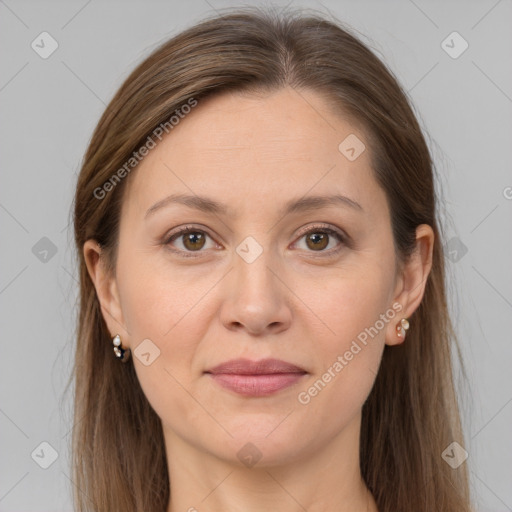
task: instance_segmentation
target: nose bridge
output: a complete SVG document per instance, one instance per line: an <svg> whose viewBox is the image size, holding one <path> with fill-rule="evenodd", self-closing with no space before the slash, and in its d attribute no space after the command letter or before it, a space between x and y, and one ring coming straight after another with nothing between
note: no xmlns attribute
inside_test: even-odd
<svg viewBox="0 0 512 512"><path fill-rule="evenodd" d="M267 234L259 234L255 236L250 235L241 241L235 249L234 265L235 269L234 276L236 280L235 286L237 292L252 296L253 299L265 299L266 303L273 301L275 294L279 292L276 288L275 277L273 269L278 264L275 257L275 252L270 245L270 236Z"/></svg>
<svg viewBox="0 0 512 512"><path fill-rule="evenodd" d="M276 252L269 246L271 237L264 234L251 235L242 240L235 248L235 252L233 260L233 272L230 272L230 277L225 304L223 310L223 321L227 326L242 325L252 333L261 332L270 327L275 330L279 326L283 328L288 325L291 316L286 297L286 289L277 277L279 264Z"/></svg>

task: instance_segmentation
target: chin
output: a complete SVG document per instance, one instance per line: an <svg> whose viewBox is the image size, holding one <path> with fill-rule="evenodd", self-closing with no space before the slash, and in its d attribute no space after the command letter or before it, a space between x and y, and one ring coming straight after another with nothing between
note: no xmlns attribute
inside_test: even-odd
<svg viewBox="0 0 512 512"><path fill-rule="evenodd" d="M284 427L286 420L280 424L287 415L280 415L279 419L273 416L259 422L251 418L244 422L241 418L236 425L223 424L233 437L221 434L219 439L212 440L211 433L205 433L206 445L203 445L203 449L224 460L229 463L252 468L274 467L294 463L314 450L304 433L304 428L290 424Z"/></svg>

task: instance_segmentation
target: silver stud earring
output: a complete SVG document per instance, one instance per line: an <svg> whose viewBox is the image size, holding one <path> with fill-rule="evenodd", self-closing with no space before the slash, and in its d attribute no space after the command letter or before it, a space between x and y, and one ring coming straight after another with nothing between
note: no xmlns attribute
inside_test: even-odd
<svg viewBox="0 0 512 512"><path fill-rule="evenodd" d="M126 363L130 357L131 351L129 348L123 349L121 343L121 339L119 335L118 334L112 338L113 345L114 347L113 348L115 356L119 359L124 363Z"/></svg>
<svg viewBox="0 0 512 512"><path fill-rule="evenodd" d="M405 339L406 333L410 326L408 319L404 318L402 318L400 322L396 327L397 333L397 337L404 339Z"/></svg>

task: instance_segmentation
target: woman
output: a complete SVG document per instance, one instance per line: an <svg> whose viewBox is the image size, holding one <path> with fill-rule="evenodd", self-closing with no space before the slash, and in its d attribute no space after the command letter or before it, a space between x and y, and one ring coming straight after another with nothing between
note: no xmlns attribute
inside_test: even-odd
<svg viewBox="0 0 512 512"><path fill-rule="evenodd" d="M168 40L131 73L106 109L92 137L78 180L75 201L75 235L79 260L81 294L75 372L75 426L72 446L78 511L296 511L463 512L471 511L459 415L452 378L451 343L456 343L447 310L444 283L444 260L437 217L432 160L420 128L403 91L385 65L347 29L320 16L284 15L247 9L209 19Z"/></svg>

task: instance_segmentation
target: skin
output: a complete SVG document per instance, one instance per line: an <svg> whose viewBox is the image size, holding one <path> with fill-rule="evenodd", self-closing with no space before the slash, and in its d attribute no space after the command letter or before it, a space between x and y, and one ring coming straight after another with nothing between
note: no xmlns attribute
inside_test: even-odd
<svg viewBox="0 0 512 512"><path fill-rule="evenodd" d="M376 505L360 476L358 454L362 406L372 387L385 344L395 345L405 341L397 336L396 325L419 307L431 266L434 235L429 225L418 226L416 251L404 267L397 270L387 198L372 174L368 149L351 162L337 148L350 133L365 141L364 134L330 111L327 103L316 92L286 88L268 95L244 95L227 93L202 101L142 162L129 178L122 208L116 276L106 274L97 242L88 240L83 250L111 335L120 334L123 346L135 350L144 339L150 339L161 353L149 366L132 357L142 389L162 421L172 489L168 512L197 511L377 511ZM308 372L299 383L266 397L245 397L220 387L203 371L237 356L256 360L271 357L294 363ZM374 324L396 302L402 308L307 405L298 401L299 393L311 387L364 330ZM340 205L281 216L279 212L286 200L337 192L359 202L363 211ZM227 216L201 212L178 203L162 208L145 218L146 210L171 193L204 195L226 204L230 210ZM350 237L346 244L333 236L318 250L300 229L333 225ZM166 246L166 235L189 223L207 235L204 245L187 243L182 235ZM235 251L248 235L254 238L264 251L250 264ZM251 468L243 464L236 454L249 442L261 452L261 459ZM199 257L181 257L170 249L195 254ZM340 252L326 256L328 251L340 247Z"/></svg>

